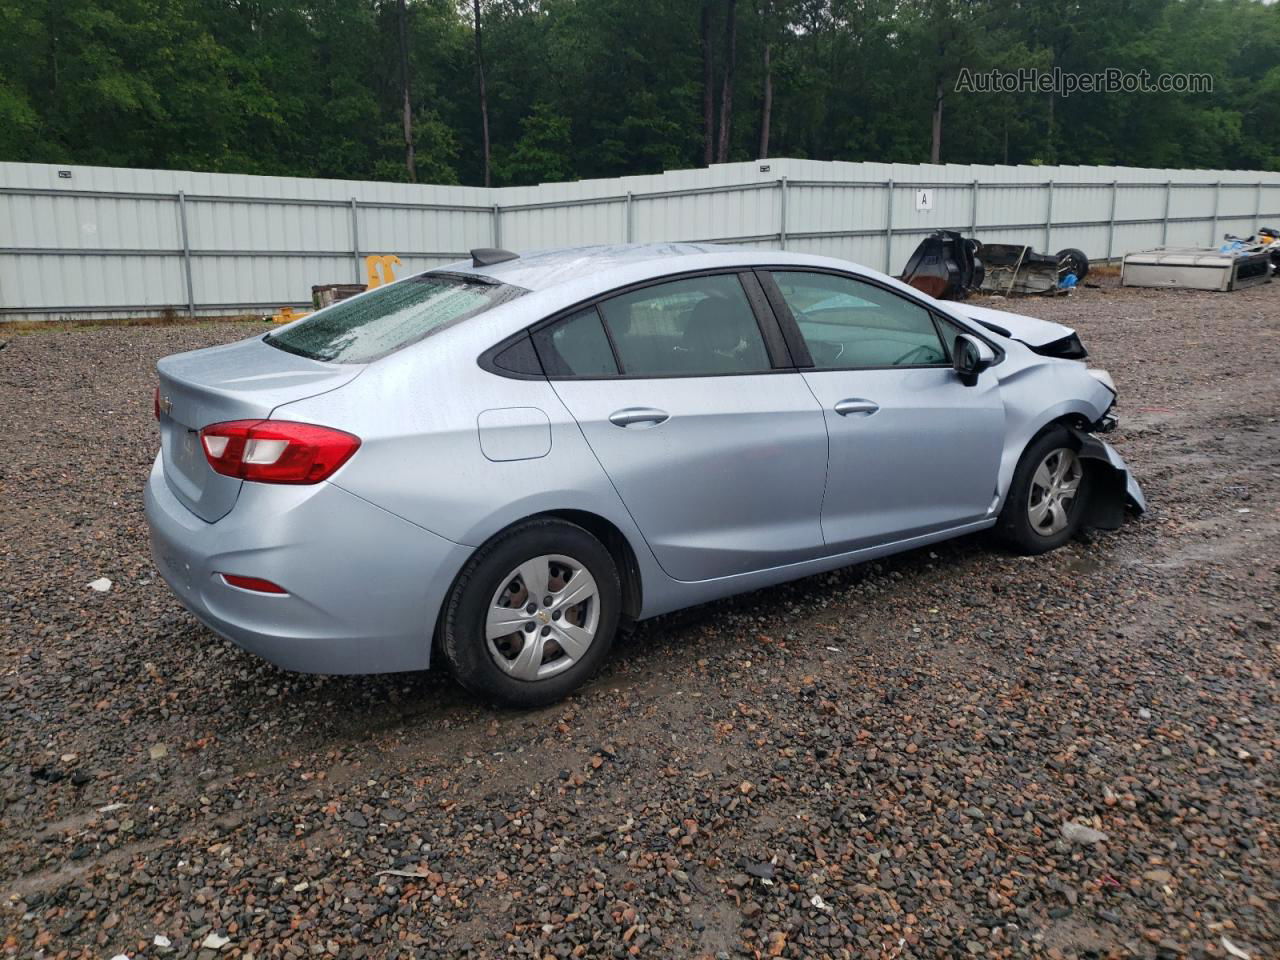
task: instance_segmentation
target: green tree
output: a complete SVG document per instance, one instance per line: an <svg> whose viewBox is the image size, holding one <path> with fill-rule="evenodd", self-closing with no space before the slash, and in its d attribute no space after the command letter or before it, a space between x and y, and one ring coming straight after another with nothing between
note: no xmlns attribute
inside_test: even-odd
<svg viewBox="0 0 1280 960"><path fill-rule="evenodd" d="M496 166L500 182L513 185L535 184L541 182L561 181L572 177L570 118L557 113L544 101L535 104L531 113L521 121L522 134L509 151L501 151Z"/></svg>
<svg viewBox="0 0 1280 960"><path fill-rule="evenodd" d="M784 0L482 0L488 134L496 179L508 183L645 173L701 164L708 155L736 161L764 155L895 162L1063 163L1280 169L1280 3L1235 0ZM362 0L0 0L0 159L332 177L482 183L486 152L478 116L474 0L403 0ZM957 72L1021 68L1087 73L1113 68L1151 74L1208 73L1213 91L1145 93L963 93L954 89Z"/></svg>

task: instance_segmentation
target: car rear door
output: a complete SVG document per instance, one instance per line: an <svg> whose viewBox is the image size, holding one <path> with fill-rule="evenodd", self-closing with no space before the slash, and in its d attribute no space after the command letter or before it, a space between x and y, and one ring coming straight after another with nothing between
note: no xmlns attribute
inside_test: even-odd
<svg viewBox="0 0 1280 960"><path fill-rule="evenodd" d="M836 553L919 536L985 519L994 503L1004 432L1004 410L995 371L984 371L973 386L963 385L951 366L949 345L958 331L922 303L867 279L836 273L795 269L772 271L760 277L807 382L822 407L830 439L829 469L822 512L822 529L829 550Z"/></svg>
<svg viewBox="0 0 1280 960"><path fill-rule="evenodd" d="M697 581L734 575L810 558L822 554L821 505L827 465L827 438L822 411L789 356L753 273L724 272L691 276L623 290L534 331L534 344L555 389L577 422L665 572L677 580Z"/></svg>

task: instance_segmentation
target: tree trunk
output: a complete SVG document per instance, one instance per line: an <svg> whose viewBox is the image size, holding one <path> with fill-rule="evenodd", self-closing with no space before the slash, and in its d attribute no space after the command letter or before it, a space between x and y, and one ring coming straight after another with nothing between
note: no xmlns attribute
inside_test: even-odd
<svg viewBox="0 0 1280 960"><path fill-rule="evenodd" d="M764 159L768 158L773 90L770 59L771 53L770 43L766 42L764 46L763 57L764 76L761 115L761 130L760 135L759 158Z"/></svg>
<svg viewBox="0 0 1280 960"><path fill-rule="evenodd" d="M491 158L487 95L482 47L482 35L481 4L480 0L473 0L475 52L479 83L479 90L482 133L483 165L483 178L485 187L491 187Z"/></svg>
<svg viewBox="0 0 1280 960"><path fill-rule="evenodd" d="M701 39L703 66L703 117L704 165L709 165L714 161L715 139L714 106L714 64L711 40L712 21L711 0L704 0L701 12Z"/></svg>
<svg viewBox="0 0 1280 960"><path fill-rule="evenodd" d="M724 47L724 57L725 61L722 88L720 114L720 126L717 162L722 163L727 162L729 155L733 103L734 81L736 54L736 12L737 0L728 0Z"/></svg>
<svg viewBox="0 0 1280 960"><path fill-rule="evenodd" d="M934 164L940 163L940 151L942 131L943 85L941 78L936 81L935 92L935 102L932 117L932 138L930 162Z"/></svg>
<svg viewBox="0 0 1280 960"><path fill-rule="evenodd" d="M1055 162L1056 155L1055 142L1055 111L1056 95L1051 91L1048 95L1047 130L1043 161L1050 164Z"/></svg>
<svg viewBox="0 0 1280 960"><path fill-rule="evenodd" d="M405 159L409 182L416 182L415 150L414 146L410 84L409 54L406 0L398 0L398 26L402 95L403 129L405 148Z"/></svg>

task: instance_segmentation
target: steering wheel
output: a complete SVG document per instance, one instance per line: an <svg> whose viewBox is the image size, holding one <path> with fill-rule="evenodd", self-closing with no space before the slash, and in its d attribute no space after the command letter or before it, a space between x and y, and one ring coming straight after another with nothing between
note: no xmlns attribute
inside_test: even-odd
<svg viewBox="0 0 1280 960"><path fill-rule="evenodd" d="M907 352L893 361L893 365L906 365L910 363L929 363L940 362L935 359L936 352L933 347L926 345L921 345ZM918 354L922 354L921 358L917 360L911 360Z"/></svg>

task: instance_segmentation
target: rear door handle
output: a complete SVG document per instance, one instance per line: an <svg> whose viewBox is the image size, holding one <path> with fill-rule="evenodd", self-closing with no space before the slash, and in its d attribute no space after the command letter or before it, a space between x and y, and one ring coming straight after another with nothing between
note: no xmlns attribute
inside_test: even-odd
<svg viewBox="0 0 1280 960"><path fill-rule="evenodd" d="M664 411L655 408L637 407L631 407L617 410L609 416L609 421L620 427L629 427L635 425L657 426L669 419L669 414Z"/></svg>
<svg viewBox="0 0 1280 960"><path fill-rule="evenodd" d="M834 407L835 412L843 416L855 415L868 416L878 411L880 407L874 402L859 398L849 398L837 402Z"/></svg>

